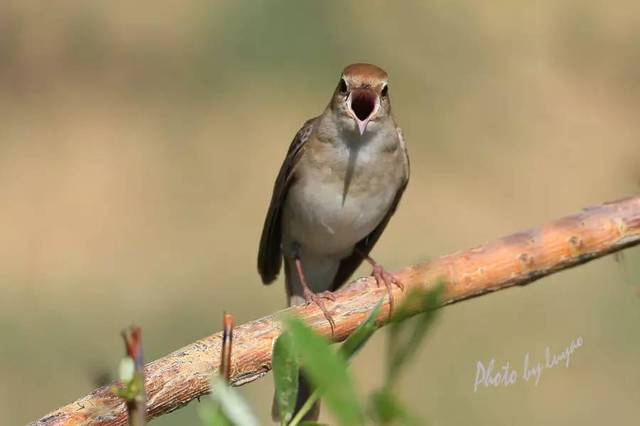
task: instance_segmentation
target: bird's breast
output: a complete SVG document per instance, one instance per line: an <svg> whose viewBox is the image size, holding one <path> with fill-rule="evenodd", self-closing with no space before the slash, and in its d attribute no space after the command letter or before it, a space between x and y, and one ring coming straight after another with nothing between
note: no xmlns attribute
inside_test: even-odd
<svg viewBox="0 0 640 426"><path fill-rule="evenodd" d="M285 240L293 241L301 245L303 249L320 254L334 255L341 257L350 254L354 245L373 231L382 220L389 209L403 178L401 160L396 151L381 153L361 149L354 152L347 149L334 148L328 152L317 154L326 157L321 160L314 158L314 153L301 160L295 182L289 190L285 204L284 223Z"/></svg>

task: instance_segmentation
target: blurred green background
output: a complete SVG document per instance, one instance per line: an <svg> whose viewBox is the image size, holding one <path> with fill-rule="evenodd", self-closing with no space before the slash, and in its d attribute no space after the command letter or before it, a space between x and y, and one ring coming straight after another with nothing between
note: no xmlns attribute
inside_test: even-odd
<svg viewBox="0 0 640 426"><path fill-rule="evenodd" d="M395 115L404 132L412 155L412 179L399 210L373 253L390 270L470 246L577 211L585 206L637 193L640 181L640 3L566 0L472 2L460 0L413 2L358 1L184 2L58 1L53 3L3 0L0 11L0 424L22 424L83 395L114 374L123 350L118 331L132 322L142 325L146 360L152 360L219 329L222 310L231 311L239 323L263 316L285 306L283 285L261 286L255 267L257 245L274 178L290 141L304 120L323 111L344 65L362 60L387 69ZM637 332L640 310L637 287L639 256L631 252L622 266L608 257L531 285L448 307L400 387L401 396L414 411L437 425L631 424L640 414L640 340ZM473 392L477 361L521 367L525 352L541 359L547 346L559 352L580 335L585 341L568 366L545 371L538 387L525 383ZM385 333L379 333L352 366L358 387L364 393L381 383ZM241 388L263 420L269 419L272 383L270 376ZM158 425L199 424L194 404L153 422Z"/></svg>

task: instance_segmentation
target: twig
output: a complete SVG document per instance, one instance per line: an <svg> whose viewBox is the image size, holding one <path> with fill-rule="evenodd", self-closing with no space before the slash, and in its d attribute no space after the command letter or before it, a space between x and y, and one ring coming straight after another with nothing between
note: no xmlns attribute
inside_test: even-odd
<svg viewBox="0 0 640 426"><path fill-rule="evenodd" d="M231 358L233 342L233 334L234 320L231 314L225 312L223 316L223 334L221 356L220 367L221 375L227 383L230 381L231 375Z"/></svg>
<svg viewBox="0 0 640 426"><path fill-rule="evenodd" d="M128 377L121 377L122 383L119 385L114 385L112 389L113 393L121 398L125 401L127 415L129 426L145 426L145 401L143 361L143 353L140 327L132 326L129 329L123 330L121 334L125 345L126 356L121 365L121 374Z"/></svg>
<svg viewBox="0 0 640 426"><path fill-rule="evenodd" d="M585 209L581 213L563 218L540 227L514 234L484 245L438 258L432 261L401 270L395 275L405 284L405 292L393 289L398 304L412 288L428 288L440 280L446 283L443 304L449 304L517 285L523 285L545 276L589 261L640 243L640 197L635 197ZM220 361L222 333L217 333L189 345L147 365L145 369L145 385L147 392L147 417L152 418L172 411L207 393L211 375L216 374ZM331 330L322 312L313 305L289 309L236 327L234 331L234 363L231 369L230 383L237 386L260 378L270 370L273 340L280 334L280 324L277 319L283 312L296 313L319 333L331 339ZM94 425L126 425L126 406L110 392L109 387L103 387L35 422L39 425L62 425L71 424ZM377 287L374 278L363 278L353 282L346 288L336 294L336 302L328 304L336 325L334 341L342 341L363 321L380 298L386 293L386 289ZM388 315L383 310L379 316L380 326Z"/></svg>

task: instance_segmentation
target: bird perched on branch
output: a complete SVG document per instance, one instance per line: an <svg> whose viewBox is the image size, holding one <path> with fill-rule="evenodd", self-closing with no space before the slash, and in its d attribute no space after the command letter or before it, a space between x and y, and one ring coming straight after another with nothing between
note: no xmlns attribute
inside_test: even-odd
<svg viewBox="0 0 640 426"><path fill-rule="evenodd" d="M293 139L276 179L261 238L258 257L258 269L264 284L269 284L277 278L284 258L285 285L289 304L315 303L322 311L334 331L335 324L324 301L333 299L332 292L344 284L364 260L370 263L378 285L386 285L391 310L393 306L391 285L402 288L402 284L368 255L381 235L397 207L409 180L409 160L403 137L392 116L387 73L379 67L369 64L354 64L345 67L329 104L321 115L306 122ZM305 401L305 384L301 382L299 404Z"/></svg>

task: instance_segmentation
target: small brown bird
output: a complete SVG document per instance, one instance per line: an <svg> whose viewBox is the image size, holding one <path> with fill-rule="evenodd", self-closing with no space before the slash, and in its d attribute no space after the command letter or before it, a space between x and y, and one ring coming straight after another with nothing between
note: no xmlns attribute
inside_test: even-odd
<svg viewBox="0 0 640 426"><path fill-rule="evenodd" d="M391 285L402 288L402 284L368 255L395 211L409 180L409 158L402 135L391 113L387 73L376 65L354 64L345 68L329 104L321 115L306 122L293 139L277 177L262 233L258 258L258 269L264 284L269 284L276 279L284 259L286 288L289 304L314 303L320 308L334 330L335 325L323 299L333 299L331 292L342 286L365 259L373 266L373 273L379 285L383 284L387 287L391 308L393 303ZM301 382L300 404L306 399L305 385Z"/></svg>

